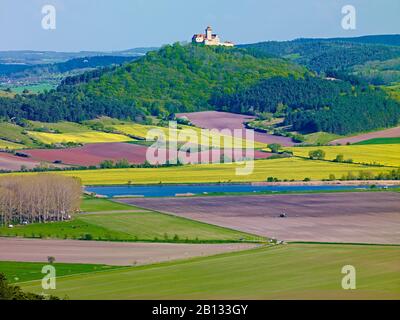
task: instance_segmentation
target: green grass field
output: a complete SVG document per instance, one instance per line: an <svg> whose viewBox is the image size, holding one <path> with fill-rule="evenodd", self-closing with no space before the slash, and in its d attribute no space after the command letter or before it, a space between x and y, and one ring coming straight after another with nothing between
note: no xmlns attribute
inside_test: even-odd
<svg viewBox="0 0 400 320"><path fill-rule="evenodd" d="M306 178L317 180L328 179L330 174L334 174L338 178L351 172L356 174L362 171L367 171L376 174L382 172L386 173L394 168L384 167L374 167L352 164L336 163L325 161L316 161L293 158L284 158L286 159L260 160L255 161L255 167L253 172L249 175L236 175L236 168L244 168L244 165L236 164L224 164L192 165L177 167L151 168L115 169L75 171L55 172L55 174L61 174L66 176L79 177L84 185L122 185L130 183L132 184L185 183L252 182L266 181L268 177L274 177L284 180L294 180L301 181ZM31 173L15 173L18 174L33 174Z"/></svg>
<svg viewBox="0 0 400 320"><path fill-rule="evenodd" d="M146 211L130 205L115 202L105 199L97 198L85 197L82 202L81 207L81 211L84 212L103 212L116 211L135 210L139 210Z"/></svg>
<svg viewBox="0 0 400 320"><path fill-rule="evenodd" d="M315 145L320 144L322 145L327 144L331 141L341 138L341 136L339 135L329 133L325 132L315 132L317 133L313 133L305 135L305 143Z"/></svg>
<svg viewBox="0 0 400 320"><path fill-rule="evenodd" d="M36 94L44 92L45 90L49 91L50 90L55 89L56 86L52 84L48 83L43 83L39 84L27 85L19 86L15 86L11 87L11 90L16 93L18 94L22 94L24 90L28 90L30 92L28 93Z"/></svg>
<svg viewBox="0 0 400 320"><path fill-rule="evenodd" d="M42 267L47 264L42 263L28 262L6 262L0 261L0 273L4 273L10 283L23 282L41 279L44 275L41 273ZM56 269L56 275L60 277L68 275L103 271L120 268L119 267L103 265L79 264L53 263L53 265Z"/></svg>
<svg viewBox="0 0 400 320"><path fill-rule="evenodd" d="M211 257L139 267L135 267L89 274L63 277L57 280L57 290L51 293L62 297L66 295L72 299L222 299L400 299L400 247L376 246L297 244L287 245L226 254ZM349 291L342 290L341 281L344 276L341 271L344 265L353 265L356 269L357 289ZM42 291L39 280L22 284L22 288L27 291L40 293Z"/></svg>
<svg viewBox="0 0 400 320"><path fill-rule="evenodd" d="M262 238L237 231L178 217L150 211L101 199L84 199L82 209L87 212L113 212L111 213L79 214L71 221L42 224L34 224L23 226L16 226L12 229L0 226L0 236L13 237L60 239L74 239L116 241L141 241L164 242L227 242L263 240Z"/></svg>
<svg viewBox="0 0 400 320"><path fill-rule="evenodd" d="M396 137L392 138L376 138L364 141L359 142L354 144L355 145L368 145L375 144L400 144L400 137Z"/></svg>
<svg viewBox="0 0 400 320"><path fill-rule="evenodd" d="M79 133L91 131L91 129L84 125L82 125L77 123L62 121L64 122L52 123L48 123L36 121L29 121L30 128L33 129L39 129L44 130L44 129L53 131L57 131L61 133Z"/></svg>
<svg viewBox="0 0 400 320"><path fill-rule="evenodd" d="M6 122L1 122L0 120L0 139L5 139L24 146L30 147L35 145L34 141L27 135L23 133L25 133L24 128L21 127L17 125Z"/></svg>

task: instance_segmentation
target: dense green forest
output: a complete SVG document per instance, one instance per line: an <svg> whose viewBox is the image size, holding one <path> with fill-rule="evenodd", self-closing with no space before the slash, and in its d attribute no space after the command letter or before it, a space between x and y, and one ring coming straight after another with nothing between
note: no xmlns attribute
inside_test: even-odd
<svg viewBox="0 0 400 320"><path fill-rule="evenodd" d="M186 111L194 111L210 109L209 100L214 90L218 88L226 93L231 93L241 87L253 84L260 79L275 76L287 76L291 74L299 78L306 72L305 68L283 60L274 58L257 58L242 50L219 47L211 47L175 44L171 46L167 46L156 52L151 52L142 60L128 64L111 72L104 73L99 77L82 85L81 89L87 93L99 97L113 97L125 103L134 103L138 108L149 110L151 114L157 115L166 111L170 113ZM72 79L67 79L63 84L68 84Z"/></svg>
<svg viewBox="0 0 400 320"><path fill-rule="evenodd" d="M227 95L221 92L215 93L211 101L218 109L231 112L255 114L260 113L278 113L286 119L284 124L292 126L294 130L305 132L316 132L323 131L338 134L345 134L364 131L398 125L400 118L400 104L390 98L384 91L366 86L352 86L349 82L326 80L316 77L307 76L302 79L276 77L260 81L258 84L235 93L231 95Z"/></svg>
<svg viewBox="0 0 400 320"><path fill-rule="evenodd" d="M376 85L388 85L395 84L400 82L400 57L384 61L369 61L362 65L357 65L351 68L347 73L365 81L371 84Z"/></svg>
<svg viewBox="0 0 400 320"><path fill-rule="evenodd" d="M391 127L398 125L400 120L400 104L394 100L389 98L384 92L379 89L365 89L357 88L353 94L338 96L330 105L307 110L303 109L289 108L286 118L285 123L293 125L293 129L305 132L318 132L322 131L340 134L347 134L359 132L369 131L382 128Z"/></svg>
<svg viewBox="0 0 400 320"><path fill-rule="evenodd" d="M275 56L288 58L298 63L306 66L310 69L320 73L332 70L344 70L357 65L362 65L369 61L383 61L400 57L400 47L396 46L391 46L383 44L378 44L346 41L337 39L336 40L328 39L299 39L294 41L278 42L274 41L268 42L264 42L241 46L247 48Z"/></svg>
<svg viewBox="0 0 400 320"><path fill-rule="evenodd" d="M255 85L235 93L231 95L227 95L222 92L216 92L211 99L211 103L219 109L237 113L259 113L268 112L270 113L283 112L289 107L293 107L303 109L315 108L331 104L340 94L344 93L348 94L352 92L352 87L350 83L342 81L330 81L321 79L317 77L307 76L301 79L296 79L293 77L276 77L262 80Z"/></svg>
<svg viewBox="0 0 400 320"><path fill-rule="evenodd" d="M358 43L369 44L377 44L395 46L400 46L400 34L388 34L384 35L371 35L355 37L351 37L331 38L325 38L315 39L315 41L323 41L346 42Z"/></svg>
<svg viewBox="0 0 400 320"><path fill-rule="evenodd" d="M135 120L149 114L157 115L185 111L196 111L210 109L209 100L214 90L223 88L223 93L232 93L239 88L255 83L259 79L275 76L285 76L292 75L299 78L307 72L305 68L281 59L271 58L257 58L243 50L176 44L172 46L167 46L158 51L148 53L145 57L119 67L110 67L87 72L77 76L66 78L56 90L35 96L18 96L14 99L0 98L0 117L8 119L13 117L52 122L60 120L79 121L90 119L102 115L118 118L128 118Z"/></svg>

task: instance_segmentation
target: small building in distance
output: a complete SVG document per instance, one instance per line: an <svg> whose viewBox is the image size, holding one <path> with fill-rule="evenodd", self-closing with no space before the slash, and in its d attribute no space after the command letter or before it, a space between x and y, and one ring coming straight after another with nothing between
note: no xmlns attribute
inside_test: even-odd
<svg viewBox="0 0 400 320"><path fill-rule="evenodd" d="M213 34L212 28L209 25L205 31L205 34L195 34L192 38L192 43L199 44L203 44L209 46L220 46L233 47L235 43L229 42L222 42L217 34Z"/></svg>

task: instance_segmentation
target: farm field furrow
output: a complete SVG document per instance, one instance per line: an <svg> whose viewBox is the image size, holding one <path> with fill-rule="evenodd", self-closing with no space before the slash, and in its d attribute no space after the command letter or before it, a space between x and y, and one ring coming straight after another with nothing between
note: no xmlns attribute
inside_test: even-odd
<svg viewBox="0 0 400 320"><path fill-rule="evenodd" d="M80 147L64 149L33 149L23 150L22 152L29 155L34 159L53 162L56 161L60 161L65 164L74 165L90 166L92 165L96 166L106 160L110 160L117 161L122 159L126 159L132 164L141 164L145 162L146 158L147 147L128 143L118 142L114 143L91 143Z"/></svg>
<svg viewBox="0 0 400 320"><path fill-rule="evenodd" d="M97 166L107 159L116 162L123 159L127 160L131 164L144 164L146 161L146 156L149 150L152 154L156 153L155 149L150 150L149 147L128 143L92 143L79 147L63 149L32 149L22 150L23 153L31 156L31 160L53 162L60 161L64 164L72 165L93 166ZM184 157L194 163L198 163L206 157L220 161L223 151L216 149L199 152L192 152L188 158L187 153L183 153ZM232 153L228 152L224 153L231 159L234 154L234 159L242 159L247 153L241 149ZM255 159L265 159L271 157L271 153L254 150Z"/></svg>
<svg viewBox="0 0 400 320"><path fill-rule="evenodd" d="M108 271L92 274L70 276L58 279L56 294L60 296L67 295L72 299L201 299L400 299L400 263L400 251L398 247L339 245L313 245L291 244L269 248L263 248L205 258L199 258L186 261ZM342 267L349 264L357 267L357 290L343 290L341 284L343 275L341 273ZM21 284L25 291L41 292L40 280ZM380 257L372 260L371 257Z"/></svg>
<svg viewBox="0 0 400 320"><path fill-rule="evenodd" d="M240 129L244 131L245 127L244 123L255 119L253 116L241 115L227 112L207 111L206 112L202 112L184 113L178 114L177 117L185 117L198 127L208 129L216 129L220 130L227 129L231 130ZM259 144L263 144L264 146L267 144L278 143L284 146L292 146L296 144L290 138L263 133L255 132L255 141Z"/></svg>
<svg viewBox="0 0 400 320"><path fill-rule="evenodd" d="M20 157L14 155L9 153L4 152L0 152L0 170L18 171L22 168L32 169L38 166L45 165L51 167L65 167L65 166L57 164L45 164L40 161L32 159Z"/></svg>
<svg viewBox="0 0 400 320"><path fill-rule="evenodd" d="M158 210L186 218L222 226L271 238L287 241L335 242L340 243L400 244L400 192L376 192L344 193L306 194L278 195L251 195L236 197L225 196L217 197L171 198L120 199L122 203L130 204L146 208L150 210ZM280 218L280 214L286 214L287 218Z"/></svg>
<svg viewBox="0 0 400 320"><path fill-rule="evenodd" d="M165 243L140 243L88 241L62 240L17 239L8 239L0 238L0 261L23 262L42 262L48 265L47 257L52 256L60 263L104 264L115 266L127 266L140 265L191 258L191 257L212 255L226 252L243 250L254 248L256 244L245 243L215 244L187 244Z"/></svg>

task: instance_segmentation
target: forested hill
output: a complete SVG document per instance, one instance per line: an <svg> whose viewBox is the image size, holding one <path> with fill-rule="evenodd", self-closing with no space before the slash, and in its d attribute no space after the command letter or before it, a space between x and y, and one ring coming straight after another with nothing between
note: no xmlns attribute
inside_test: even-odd
<svg viewBox="0 0 400 320"><path fill-rule="evenodd" d="M151 52L143 59L126 65L111 72L105 73L92 79L85 79L83 84L78 83L82 80L78 77L66 79L60 89L64 89L69 85L79 85L81 90L89 94L103 98L113 98L123 102L133 104L140 109L148 110L153 114L158 114L165 111L171 112L204 110L210 108L209 101L211 95L216 88L221 88L226 93L232 93L238 88L253 84L260 79L275 76L284 76L293 75L298 77L306 73L306 69L287 61L274 58L257 58L241 50L219 47L211 47L175 44L171 46L167 46L156 52Z"/></svg>
<svg viewBox="0 0 400 320"><path fill-rule="evenodd" d="M241 47L280 57L287 58L305 66L317 72L324 72L334 70L345 70L357 65L362 65L369 61L384 61L400 57L400 46L388 45L389 44L397 44L399 40L399 36L386 37L376 36L365 38L307 39L300 39L292 41L278 42L274 41L251 44L241 46Z"/></svg>
<svg viewBox="0 0 400 320"><path fill-rule="evenodd" d="M127 118L136 119L148 114L158 115L162 113L171 113L181 111L194 111L210 109L209 99L214 91L218 89L228 94L238 89L255 83L260 79L276 76L287 77L289 74L299 78L308 72L305 68L285 60L274 58L257 58L242 49L222 48L175 44L147 54L146 56L120 67L115 67L91 71L75 77L66 78L57 90L35 96L18 96L14 99L4 98L0 100L0 118L9 118L14 117L51 122L60 120L81 121L103 115L118 118Z"/></svg>
<svg viewBox="0 0 400 320"><path fill-rule="evenodd" d="M122 65L93 70L76 76L66 78L56 90L37 95L18 95L14 98L0 98L0 120L25 119L52 122L64 120L77 122L102 116L140 121L149 115L168 115L172 113L217 109L248 114L271 113L284 118L287 125L298 131L323 131L344 134L398 125L400 117L400 106L383 91L370 85L338 80L328 80L291 61L305 59L313 66L322 63L321 67L351 64L362 59L399 57L400 47L346 43L339 44L315 41L305 44L300 40L294 43L278 43L271 46L292 59L283 59L269 56L272 52L262 52L240 48L209 47L177 44L166 46L139 59ZM357 69L358 74L366 73L365 69ZM397 73L390 72L390 76L396 77ZM302 55L297 53L299 48L303 50ZM351 53L346 59L345 51ZM378 65L377 69L386 67Z"/></svg>
<svg viewBox="0 0 400 320"><path fill-rule="evenodd" d="M340 134L346 134L371 130L387 127L396 126L400 120L400 104L393 100L381 89L368 86L352 86L349 82L327 80L316 77L307 76L301 79L276 77L263 80L255 85L230 95L216 92L211 101L219 110L242 113L270 113L285 117L285 125L291 125L294 130L304 132L317 132L322 131Z"/></svg>
<svg viewBox="0 0 400 320"><path fill-rule="evenodd" d="M315 41L319 41L348 42L358 43L371 44L376 44L394 46L400 46L400 34L390 34L386 35L372 35L356 37L352 37L346 38L347 37L339 38L329 38L325 39L323 38L315 39Z"/></svg>

